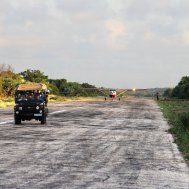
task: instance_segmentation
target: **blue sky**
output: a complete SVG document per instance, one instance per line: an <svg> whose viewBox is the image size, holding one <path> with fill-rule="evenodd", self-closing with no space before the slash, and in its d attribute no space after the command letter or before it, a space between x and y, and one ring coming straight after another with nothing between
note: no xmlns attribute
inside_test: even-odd
<svg viewBox="0 0 189 189"><path fill-rule="evenodd" d="M1 0L0 13L0 63L4 63L12 65L17 73L27 69L40 69L51 78L65 78L71 81L86 82L100 86L120 88L127 88L172 87L176 85L182 76L188 75L189 67L189 0L94 0Z"/></svg>

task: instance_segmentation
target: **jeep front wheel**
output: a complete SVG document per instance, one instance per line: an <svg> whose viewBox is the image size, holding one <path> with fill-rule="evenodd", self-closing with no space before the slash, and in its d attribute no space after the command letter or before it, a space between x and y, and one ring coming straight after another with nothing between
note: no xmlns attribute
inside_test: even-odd
<svg viewBox="0 0 189 189"><path fill-rule="evenodd" d="M15 125L21 124L21 118L19 116L15 115L14 117Z"/></svg>
<svg viewBox="0 0 189 189"><path fill-rule="evenodd" d="M46 115L47 114L43 115L41 120L41 124L46 124Z"/></svg>

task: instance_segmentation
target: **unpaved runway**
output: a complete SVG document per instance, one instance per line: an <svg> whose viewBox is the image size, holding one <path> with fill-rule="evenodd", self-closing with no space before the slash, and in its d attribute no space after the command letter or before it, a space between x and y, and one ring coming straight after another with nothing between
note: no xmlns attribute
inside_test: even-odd
<svg viewBox="0 0 189 189"><path fill-rule="evenodd" d="M189 170L173 141L172 136L166 132L169 127L163 118L159 108L154 101L145 99L133 99L120 102L116 101L77 102L54 104L49 105L51 114L49 115L47 125L41 125L37 122L24 122L19 126L14 126L12 122L12 112L11 108L5 109L0 109L0 188L18 188L22 189L59 188L63 189L70 188L101 188L114 189L118 188L139 189L152 188L189 189Z"/></svg>

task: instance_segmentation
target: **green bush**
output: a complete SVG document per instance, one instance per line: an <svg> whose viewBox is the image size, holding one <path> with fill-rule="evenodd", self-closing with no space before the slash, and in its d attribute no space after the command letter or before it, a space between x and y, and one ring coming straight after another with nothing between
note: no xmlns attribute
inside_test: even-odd
<svg viewBox="0 0 189 189"><path fill-rule="evenodd" d="M185 158L189 163L189 101L169 100L167 101L159 101L159 104L164 115L168 122L171 126L169 130L170 133L173 134L174 138L174 142L178 145L179 149L183 154Z"/></svg>
<svg viewBox="0 0 189 189"><path fill-rule="evenodd" d="M189 129L189 113L187 112L188 113L184 112L186 113L180 113L178 116L179 121L180 119L181 125L182 127L185 131Z"/></svg>

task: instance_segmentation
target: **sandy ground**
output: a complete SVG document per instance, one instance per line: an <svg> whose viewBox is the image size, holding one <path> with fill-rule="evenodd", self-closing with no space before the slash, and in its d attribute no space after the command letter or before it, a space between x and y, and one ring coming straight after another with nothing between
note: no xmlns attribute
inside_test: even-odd
<svg viewBox="0 0 189 189"><path fill-rule="evenodd" d="M102 101L84 102L54 103L49 106L50 112L47 125L40 125L37 121L25 122L21 125L17 126L13 125L13 112L12 108L0 109L0 188L40 189L41 188L60 188L64 189L69 188L102 188L113 189L120 188L137 189L152 188L189 189L189 169L183 159L176 146L173 142L173 137L166 131L169 127L163 117L158 106L153 100L141 99L131 99L123 101L110 101L106 102Z"/></svg>

